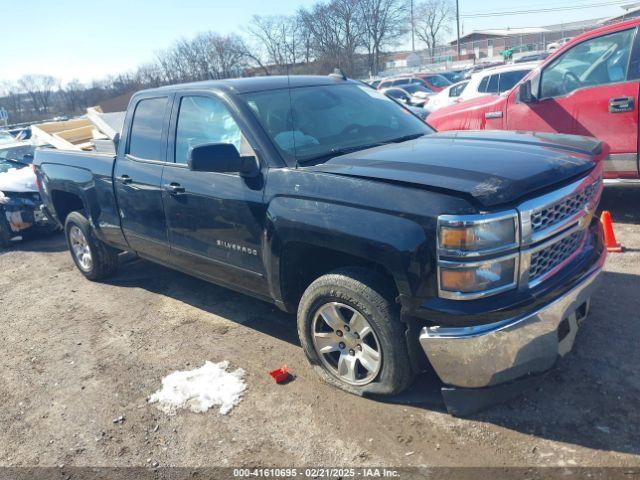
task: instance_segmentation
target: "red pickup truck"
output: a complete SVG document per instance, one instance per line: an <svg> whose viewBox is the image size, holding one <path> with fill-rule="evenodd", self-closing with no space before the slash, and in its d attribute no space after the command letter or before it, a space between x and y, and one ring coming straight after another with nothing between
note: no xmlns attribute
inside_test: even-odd
<svg viewBox="0 0 640 480"><path fill-rule="evenodd" d="M638 159L638 99L640 87L640 18L602 27L578 36L558 50L517 84L512 90L502 95L474 99L436 111L429 116L428 123L439 131L454 130L519 130L573 134L594 137L607 143L611 151L605 158L605 179L612 181L640 181L640 169Z"/></svg>

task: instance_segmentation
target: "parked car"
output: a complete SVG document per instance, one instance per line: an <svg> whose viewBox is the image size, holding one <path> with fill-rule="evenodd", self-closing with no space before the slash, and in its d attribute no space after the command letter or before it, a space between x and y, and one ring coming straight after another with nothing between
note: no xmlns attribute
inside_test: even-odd
<svg viewBox="0 0 640 480"><path fill-rule="evenodd" d="M573 37L566 37L554 42L553 42L547 45L547 51L549 52L553 52L559 49L570 42L571 41Z"/></svg>
<svg viewBox="0 0 640 480"><path fill-rule="evenodd" d="M429 101L429 109L431 113L441 108L451 105L460 101L460 96L468 84L469 80L464 80L446 88L434 96Z"/></svg>
<svg viewBox="0 0 640 480"><path fill-rule="evenodd" d="M299 341L311 364L332 385L360 395L395 395L410 385L415 373L432 366L443 382L443 395L451 413L466 414L518 388L515 381L549 369L571 348L579 324L588 313L590 296L605 259L601 227L594 215L601 192L601 142L580 137L510 133L433 133L430 127L385 95L358 82L337 77L275 76L176 85L137 93L131 99L116 155L48 150L36 150L36 171L45 204L63 226L73 261L86 279L100 280L116 273L119 251L134 251L141 257L263 299L297 315Z"/></svg>
<svg viewBox="0 0 640 480"><path fill-rule="evenodd" d="M380 84L382 80L378 79L368 82L368 83L372 88L377 89L378 85Z"/></svg>
<svg viewBox="0 0 640 480"><path fill-rule="evenodd" d="M523 63L533 62L537 62L547 59L551 52L537 52L539 53L525 54L514 59L513 62L514 64Z"/></svg>
<svg viewBox="0 0 640 480"><path fill-rule="evenodd" d="M56 222L52 220L43 207L40 195L37 188L35 175L31 164L33 160L35 147L31 142L15 142L11 143L0 144L0 247L5 248L9 246L13 240L23 235L34 232L47 233L58 229Z"/></svg>
<svg viewBox="0 0 640 480"><path fill-rule="evenodd" d="M499 62L481 62L471 66L463 70L463 79L470 79L473 74L482 71L486 69L500 66L505 65L505 61Z"/></svg>
<svg viewBox="0 0 640 480"><path fill-rule="evenodd" d="M484 129L499 130L525 130L582 135L595 137L609 145L611 154L605 159L605 178L609 181L636 181L640 179L638 164L638 93L640 89L640 48L634 42L640 19L628 21L599 28L576 37L523 79L505 96L482 99L442 109L428 117L430 124L439 130Z"/></svg>
<svg viewBox="0 0 640 480"><path fill-rule="evenodd" d="M410 79L410 83L418 83L423 85L431 90L436 93L437 93L453 83L442 75L438 74L431 74L420 73L414 74L406 77Z"/></svg>
<svg viewBox="0 0 640 480"><path fill-rule="evenodd" d="M472 75L467 85L461 93L459 97L459 102L463 102L468 100L485 96L495 95L499 95L510 90L539 63L522 64L506 65L483 70Z"/></svg>
<svg viewBox="0 0 640 480"><path fill-rule="evenodd" d="M411 84L407 84L401 86L382 89L381 92L388 96L408 105L422 107L429 103L429 99L435 94L421 85Z"/></svg>
<svg viewBox="0 0 640 480"><path fill-rule="evenodd" d="M424 74L421 73L417 74L410 74L398 76L383 80L377 87L380 90L387 88L409 84L418 84L422 85L435 93L440 91L447 86L452 85L450 81L441 75L437 74Z"/></svg>
<svg viewBox="0 0 640 480"><path fill-rule="evenodd" d="M464 70L456 70L452 71L442 72L439 74L441 75L449 80L452 84L457 83L463 80L464 78Z"/></svg>
<svg viewBox="0 0 640 480"><path fill-rule="evenodd" d="M15 138L8 132L0 130L0 145L15 142Z"/></svg>

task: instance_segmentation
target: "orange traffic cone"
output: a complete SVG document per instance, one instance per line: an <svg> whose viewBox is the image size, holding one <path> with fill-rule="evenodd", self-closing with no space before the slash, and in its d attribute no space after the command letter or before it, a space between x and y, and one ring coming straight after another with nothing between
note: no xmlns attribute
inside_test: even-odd
<svg viewBox="0 0 640 480"><path fill-rule="evenodd" d="M611 215L609 211L603 211L601 217L601 221L604 230L605 246L608 252L619 253L623 251L622 246L616 240L611 219Z"/></svg>

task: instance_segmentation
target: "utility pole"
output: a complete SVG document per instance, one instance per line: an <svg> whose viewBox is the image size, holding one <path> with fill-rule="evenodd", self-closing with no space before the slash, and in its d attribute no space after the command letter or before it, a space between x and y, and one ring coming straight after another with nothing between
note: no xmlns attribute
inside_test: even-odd
<svg viewBox="0 0 640 480"><path fill-rule="evenodd" d="M456 12L457 34L457 50L458 62L460 59L461 50L460 41L460 21L459 4L459 0L456 0Z"/></svg>
<svg viewBox="0 0 640 480"><path fill-rule="evenodd" d="M410 0L410 6L411 28L411 36L412 48L412 52L415 52L415 36L414 9L414 0Z"/></svg>

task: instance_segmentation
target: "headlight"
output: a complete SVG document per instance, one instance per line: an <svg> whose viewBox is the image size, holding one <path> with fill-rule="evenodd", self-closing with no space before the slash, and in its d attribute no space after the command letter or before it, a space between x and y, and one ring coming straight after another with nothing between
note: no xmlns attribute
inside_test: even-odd
<svg viewBox="0 0 640 480"><path fill-rule="evenodd" d="M439 279L441 296L445 298L476 298L487 295L494 294L513 288L517 282L517 254L499 259L480 262L450 262L442 261L439 265Z"/></svg>
<svg viewBox="0 0 640 480"><path fill-rule="evenodd" d="M467 300L496 294L516 287L518 278L519 223L516 210L497 213L465 216L443 215L438 218L438 275L439 295L444 298Z"/></svg>
<svg viewBox="0 0 640 480"><path fill-rule="evenodd" d="M517 215L514 211L497 214L462 216L456 216L444 215L439 218L439 226L438 239L440 252L453 256L470 256L493 253L499 251L504 251L518 246L518 228Z"/></svg>

